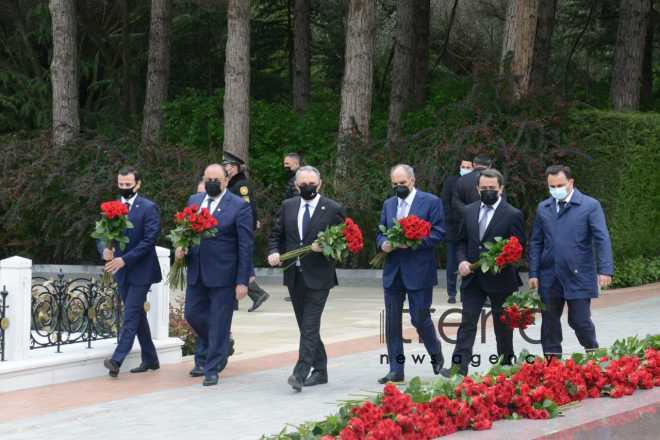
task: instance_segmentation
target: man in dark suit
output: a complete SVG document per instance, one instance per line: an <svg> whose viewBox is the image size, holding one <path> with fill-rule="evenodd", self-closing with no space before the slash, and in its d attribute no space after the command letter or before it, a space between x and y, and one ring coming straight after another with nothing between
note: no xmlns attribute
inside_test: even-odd
<svg viewBox="0 0 660 440"><path fill-rule="evenodd" d="M455 186L452 199L452 204L453 210L457 215L462 216L466 206L480 200L480 195L478 189L478 183L480 175L480 171L491 168L492 164L491 158L485 155L478 155L473 160L473 170L458 179Z"/></svg>
<svg viewBox="0 0 660 440"><path fill-rule="evenodd" d="M485 250L485 243L493 242L496 237L507 239L512 236L517 237L524 246L525 240L524 226L522 212L502 199L502 192L504 187L503 176L495 169L479 171L478 189L480 200L466 206L460 228L457 255L459 262L459 272L463 278L461 286L462 318L457 337L457 341L452 358L452 363L457 366L460 374L467 375L477 330L477 325L485 299L489 298L491 302L493 319L498 355L503 357L502 364L510 364L513 356L513 330L499 321L499 317L502 311L502 304L508 296L518 289L522 283L516 268L512 266L506 266L499 274L483 273L479 268L473 273L470 267L470 262L476 262ZM448 370L443 370L443 374L448 376Z"/></svg>
<svg viewBox="0 0 660 440"><path fill-rule="evenodd" d="M395 195L384 202L379 223L389 229L394 225L394 221L413 214L430 222L432 226L430 234L417 249L395 248L379 230L376 239L378 249L388 253L383 270L384 299L386 311L386 332L389 366L389 373L377 381L382 384L389 382L400 382L404 380L404 358L402 332L402 313L404 301L407 295L412 323L422 339L430 357L434 373L439 374L444 362L440 342L430 315L433 288L437 283L437 275L436 248L443 239L445 232L442 202L437 196L415 189L414 169L408 165L400 164L391 168L390 177Z"/></svg>
<svg viewBox="0 0 660 440"><path fill-rule="evenodd" d="M256 231L260 226L257 215L256 203L250 182L245 174L245 162L234 154L224 151L222 164L230 179L226 188L234 194L240 197L247 203L249 203L252 210L253 220L253 231ZM253 302L252 306L247 311L252 312L258 309L270 296L267 292L258 285L256 281L256 275L253 267L248 287L248 295ZM238 311L238 302L236 301L233 308Z"/></svg>
<svg viewBox="0 0 660 440"><path fill-rule="evenodd" d="M293 152L285 154L283 161L284 170L285 170L287 178L287 185L284 192L283 201L293 197L299 196L299 192L295 184L296 173L302 164L302 159L300 155ZM291 297L289 295L283 299L288 302L291 302Z"/></svg>
<svg viewBox="0 0 660 440"><path fill-rule="evenodd" d="M591 299L598 297L599 289L609 286L612 282L613 264L611 244L603 209L598 201L582 193L575 187L570 168L556 164L545 171L551 197L541 202L538 206L529 248L529 287L538 289L545 307L542 313L541 340L545 356L562 356L562 330L560 321L564 306L568 305L568 323L574 331L581 345L588 351L598 348L594 324L591 319L590 306Z"/></svg>
<svg viewBox="0 0 660 440"><path fill-rule="evenodd" d="M218 381L218 371L222 365L226 364L229 353L229 338L233 313L234 298L242 299L247 293L249 279L252 267L253 233L253 223L250 205L242 199L226 190L228 179L225 171L220 164L212 164L207 167L204 174L206 192L192 195L188 201L188 206L195 205L209 210L218 222L216 236L202 239L200 244L186 251L180 248L176 249L176 258L187 258L187 286L184 315L186 319L198 336L202 346L207 348L203 368L204 375L203 386L216 385Z"/></svg>
<svg viewBox="0 0 660 440"><path fill-rule="evenodd" d="M457 291L456 284L458 264L456 253L459 226L461 221L462 213L458 213L453 207L452 202L457 181L460 177L470 173L473 168L472 162L468 160L462 160L459 169L459 175L451 175L446 178L443 184L441 195L446 221L446 233L445 237L446 249L446 274L448 298L448 303L456 303L456 297Z"/></svg>
<svg viewBox="0 0 660 440"><path fill-rule="evenodd" d="M314 252L288 264L284 271L284 283L288 288L300 332L299 357L292 374L288 379L289 384L295 391L301 391L302 387L328 383L327 356L320 335L321 318L330 289L337 285L337 280L334 262L323 256L319 245L313 245L318 234L329 226L342 223L345 217L344 210L338 203L319 194L322 183L319 171L310 165L299 168L296 174L296 185L301 195L284 201L270 235L268 263L272 266L280 266L280 254L312 244Z"/></svg>
<svg viewBox="0 0 660 440"><path fill-rule="evenodd" d="M129 371L138 373L159 369L158 356L152 340L144 306L151 284L160 282L162 278L161 271L156 252L155 245L160 233L160 216L158 206L153 202L137 194L141 184L139 173L135 168L127 166L120 169L117 179L120 198L129 210L128 219L134 227L125 231L130 240L123 251L116 246L114 252L107 248L107 244L99 242L98 246L106 261L105 270L114 274L124 309L123 323L117 346L111 358L104 360L104 365L109 371L110 377L116 377L123 361L130 351L137 336L141 349L141 365Z"/></svg>

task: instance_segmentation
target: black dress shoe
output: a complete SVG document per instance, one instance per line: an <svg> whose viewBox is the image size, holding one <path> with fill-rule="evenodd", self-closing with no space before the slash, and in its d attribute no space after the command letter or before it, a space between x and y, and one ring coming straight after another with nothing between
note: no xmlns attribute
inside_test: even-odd
<svg viewBox="0 0 660 440"><path fill-rule="evenodd" d="M291 375L288 379L288 383L295 391L299 392L301 391L303 386L303 382L297 377L295 375Z"/></svg>
<svg viewBox="0 0 660 440"><path fill-rule="evenodd" d="M192 377L200 377L204 375L203 369L200 366L196 365L195 365L193 369L189 372L189 375Z"/></svg>
<svg viewBox="0 0 660 440"><path fill-rule="evenodd" d="M284 301L289 302L291 302L291 298L292 297L288 296L284 298Z"/></svg>
<svg viewBox="0 0 660 440"><path fill-rule="evenodd" d="M160 367L158 362L154 363L156 364L148 364L142 363L137 367L130 370L131 373L143 373L148 371L149 370L158 370Z"/></svg>
<svg viewBox="0 0 660 440"><path fill-rule="evenodd" d="M217 373L215 374L205 375L203 382L203 386L210 386L217 385L218 383L218 374Z"/></svg>
<svg viewBox="0 0 660 440"><path fill-rule="evenodd" d="M109 371L110 378L111 377L117 377L120 369L120 367L116 362L111 359L105 359L104 361L104 365Z"/></svg>
<svg viewBox="0 0 660 440"><path fill-rule="evenodd" d="M434 374L436 375L440 374L442 369L443 369L444 363L444 358L441 352L432 356L432 366Z"/></svg>
<svg viewBox="0 0 660 440"><path fill-rule="evenodd" d="M439 374L446 378L451 378L452 375L451 370L444 368L442 368L439 372Z"/></svg>
<svg viewBox="0 0 660 440"><path fill-rule="evenodd" d="M454 297L449 297L448 299L448 303L451 304L455 304L456 302L456 298Z"/></svg>
<svg viewBox="0 0 660 440"><path fill-rule="evenodd" d="M230 335L229 341L229 345L228 356L230 356L234 354L235 350L235 341Z"/></svg>
<svg viewBox="0 0 660 440"><path fill-rule="evenodd" d="M304 380L303 385L306 387L313 386L321 384L328 384L328 379L327 372L319 371L313 371L309 377Z"/></svg>
<svg viewBox="0 0 660 440"><path fill-rule="evenodd" d="M228 362L228 358L226 358L222 361L221 361L218 367L218 374L223 371L226 367Z"/></svg>
<svg viewBox="0 0 660 440"><path fill-rule="evenodd" d="M271 297L268 293L264 292L265 293L255 300L252 305L248 310L248 312L252 312L256 310L266 301Z"/></svg>
<svg viewBox="0 0 660 440"><path fill-rule="evenodd" d="M379 379L378 378L378 383L381 384L385 384L389 382L396 383L400 383L404 382L404 375L402 374L398 374L390 372L385 376Z"/></svg>

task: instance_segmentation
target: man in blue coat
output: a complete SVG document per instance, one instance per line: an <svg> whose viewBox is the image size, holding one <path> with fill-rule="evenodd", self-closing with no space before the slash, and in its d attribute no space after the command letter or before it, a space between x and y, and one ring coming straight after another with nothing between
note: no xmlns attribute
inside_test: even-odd
<svg viewBox="0 0 660 440"><path fill-rule="evenodd" d="M195 205L209 210L218 222L216 236L202 239L201 244L186 251L180 248L176 249L176 258L187 258L187 286L184 316L198 336L202 346L206 347L206 354L203 368L204 376L203 385L208 386L218 384L218 368L227 362L230 347L229 338L233 313L234 298L242 299L247 293L249 278L252 270L253 222L250 205L239 197L226 190L228 180L226 172L220 164L211 164L204 171L205 193L198 193L191 196L188 201L188 206Z"/></svg>
<svg viewBox="0 0 660 440"><path fill-rule="evenodd" d="M377 248L388 253L383 270L383 280L386 315L386 334L389 363L389 373L377 381L380 383L404 381L404 357L402 334L402 313L404 301L407 295L412 323L421 337L430 356L434 373L439 375L444 362L440 342L430 315L433 288L437 283L437 266L435 249L443 239L445 234L443 209L441 200L435 195L417 190L415 186L414 169L408 165L400 164L393 167L390 174L391 182L395 195L385 200L381 213L380 224L390 229L396 220L412 215L428 221L432 224L430 235L415 250L407 248L395 248L380 231L377 235Z"/></svg>
<svg viewBox="0 0 660 440"><path fill-rule="evenodd" d="M160 368L156 350L152 340L144 306L151 284L160 282L162 277L155 246L160 233L160 216L158 206L153 202L137 194L141 184L139 173L135 168L127 166L119 170L117 181L121 200L129 209L128 218L134 227L125 231L130 240L123 251L118 247L113 251L107 248L107 244L99 242L98 247L106 261L105 271L113 273L124 308L124 320L117 346L111 358L105 360L104 364L111 377L117 377L122 363L131 350L136 336L141 346L141 365L129 371L133 373L140 373Z"/></svg>
<svg viewBox="0 0 660 440"><path fill-rule="evenodd" d="M565 302L568 306L568 323L574 331L581 345L588 351L598 348L594 324L591 319L590 306L591 298L598 298L599 286L603 288L612 284L613 262L611 244L603 210L598 201L582 193L575 187L570 168L562 165L554 165L545 170L551 197L539 203L528 250L530 288L537 288L545 307L542 313L541 337L543 350L546 356L560 356L562 352L562 331L560 321Z"/></svg>

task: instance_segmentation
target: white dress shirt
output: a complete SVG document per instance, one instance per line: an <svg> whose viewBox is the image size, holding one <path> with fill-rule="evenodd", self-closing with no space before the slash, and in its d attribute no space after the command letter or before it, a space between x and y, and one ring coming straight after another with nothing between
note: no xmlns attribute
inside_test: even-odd
<svg viewBox="0 0 660 440"><path fill-rule="evenodd" d="M222 198L225 194L227 190L225 189L220 195L214 198L209 196L210 195L206 194L199 209L201 211L202 208L206 208L207 206L208 200L210 199L212 200L211 205L211 209L208 211L212 214L214 213L218 206Z"/></svg>
<svg viewBox="0 0 660 440"><path fill-rule="evenodd" d="M134 202L136 201L137 193L134 193L134 194L131 198L127 199L125 199L122 195L121 200L123 204L129 203L129 206L128 208L130 212L130 210L133 206Z"/></svg>
<svg viewBox="0 0 660 440"><path fill-rule="evenodd" d="M303 237L303 218L305 211L305 205L308 204L309 206L309 214L311 219L318 204L320 199L320 194L317 194L315 198L308 201L301 198L301 201L297 217L297 223L300 239L302 243Z"/></svg>
<svg viewBox="0 0 660 440"><path fill-rule="evenodd" d="M571 190L571 191L568 195L563 201L567 203L566 204L570 203L574 190ZM556 208L557 214L560 210L559 202L561 201L556 200Z"/></svg>
<svg viewBox="0 0 660 440"><path fill-rule="evenodd" d="M493 217L495 211L501 202L501 198L500 196L496 202L497 203L494 203L489 211L485 210L486 206L488 206L483 203L481 203L480 214L479 213L478 223L481 223L483 216L487 212L486 229L487 229Z"/></svg>
<svg viewBox="0 0 660 440"><path fill-rule="evenodd" d="M410 209L416 194L416 188L413 188L409 195L404 199L397 198L397 219L405 217L409 215ZM402 210L402 214L400 217L399 214L400 210ZM402 205L405 204L402 209Z"/></svg>

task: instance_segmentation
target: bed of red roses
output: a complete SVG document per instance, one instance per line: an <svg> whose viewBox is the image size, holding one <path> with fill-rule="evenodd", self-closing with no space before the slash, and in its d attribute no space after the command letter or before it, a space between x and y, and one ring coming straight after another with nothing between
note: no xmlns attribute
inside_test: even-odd
<svg viewBox="0 0 660 440"><path fill-rule="evenodd" d="M338 413L320 422L307 423L297 428L296 432L283 432L270 439L371 440L401 439L412 440L428 440L451 434L460 430L483 430L491 428L493 422L504 419L545 419L558 416L562 410L587 398L611 397L616 398L632 394L638 389L647 389L660 386L660 334L640 340L635 337L616 342L609 350L603 349L587 354L578 353L565 360L528 357L528 353L521 354L514 366L497 365L483 375L455 376L450 379L440 379L432 383L424 383L418 378L413 379L403 391L393 384L386 384L383 391L370 400L344 402Z"/></svg>

